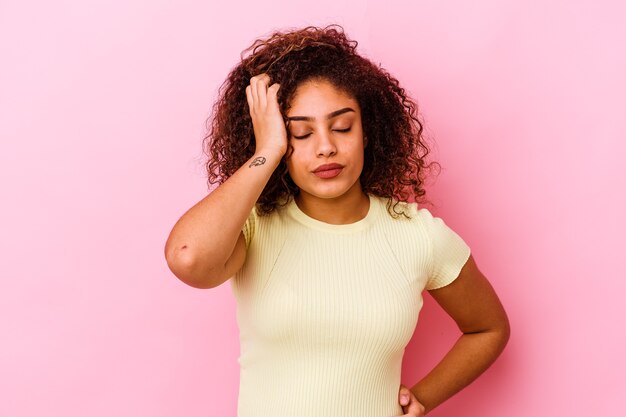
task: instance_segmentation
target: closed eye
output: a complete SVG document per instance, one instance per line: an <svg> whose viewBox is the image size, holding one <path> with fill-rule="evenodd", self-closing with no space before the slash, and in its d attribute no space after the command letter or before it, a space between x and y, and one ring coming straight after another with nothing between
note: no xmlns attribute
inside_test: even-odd
<svg viewBox="0 0 626 417"><path fill-rule="evenodd" d="M349 127L345 129L334 129L334 131L338 132L345 133L349 132L351 129L351 127ZM304 139L310 136L313 133L308 133L308 134L300 136L292 136L296 139Z"/></svg>
<svg viewBox="0 0 626 417"><path fill-rule="evenodd" d="M294 138L299 139L304 139L310 136L313 133L308 133L308 134L301 136L293 136Z"/></svg>

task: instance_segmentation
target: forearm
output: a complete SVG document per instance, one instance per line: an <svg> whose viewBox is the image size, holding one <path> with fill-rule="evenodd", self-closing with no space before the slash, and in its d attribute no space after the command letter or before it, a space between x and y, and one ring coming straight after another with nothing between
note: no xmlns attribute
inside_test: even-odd
<svg viewBox="0 0 626 417"><path fill-rule="evenodd" d="M424 404L427 413L471 383L493 363L503 350L508 340L508 330L501 329L474 333L465 333L460 337L452 348L438 364L421 380L410 389L421 404Z"/></svg>
<svg viewBox="0 0 626 417"><path fill-rule="evenodd" d="M280 160L282 156L274 152L265 152L260 150L222 184L185 213L174 226L168 238L165 248L166 257L170 265L187 265L194 264L198 270L209 270L213 266L217 267L226 262L233 250L242 228L249 214ZM203 265L197 265L200 259Z"/></svg>

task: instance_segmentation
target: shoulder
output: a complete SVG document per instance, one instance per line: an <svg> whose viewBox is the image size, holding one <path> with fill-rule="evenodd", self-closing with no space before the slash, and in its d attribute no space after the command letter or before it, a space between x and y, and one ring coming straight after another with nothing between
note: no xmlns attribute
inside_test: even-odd
<svg viewBox="0 0 626 417"><path fill-rule="evenodd" d="M418 238L423 245L424 239L428 241L430 245L434 244L438 241L445 241L454 237L455 233L446 223L442 218L436 216L427 208L420 205L421 203L400 201L392 198L381 198L379 200L381 214L381 224L384 229L396 236L405 236L411 239Z"/></svg>
<svg viewBox="0 0 626 417"><path fill-rule="evenodd" d="M423 207L417 202L411 202L403 201L390 197L377 197L382 211L385 218L403 223L424 224L434 219L433 215L427 208Z"/></svg>
<svg viewBox="0 0 626 417"><path fill-rule="evenodd" d="M378 226L390 239L398 241L398 243L406 246L420 245L424 245L428 244L428 228L423 215L422 211L417 203L413 202L400 201L396 199L387 197L378 197L379 211L379 215Z"/></svg>

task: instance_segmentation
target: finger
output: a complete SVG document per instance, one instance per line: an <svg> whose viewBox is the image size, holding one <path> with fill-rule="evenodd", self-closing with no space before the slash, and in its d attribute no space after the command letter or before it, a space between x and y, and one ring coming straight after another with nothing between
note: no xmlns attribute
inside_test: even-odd
<svg viewBox="0 0 626 417"><path fill-rule="evenodd" d="M269 83L270 78L268 74L266 73L260 73L254 76L255 79L256 77L257 81L262 81L266 83Z"/></svg>
<svg viewBox="0 0 626 417"><path fill-rule="evenodd" d="M412 417L420 417L423 415L422 412L422 408L415 398L411 398L407 411L407 414Z"/></svg>
<svg viewBox="0 0 626 417"><path fill-rule="evenodd" d="M247 102L249 106L250 111L252 112L253 108L253 99L252 94L251 87L248 85L245 90Z"/></svg>
<svg viewBox="0 0 626 417"><path fill-rule="evenodd" d="M402 417L424 417L424 408L422 404L413 396L411 396L409 406L403 406L403 412L407 412Z"/></svg>
<svg viewBox="0 0 626 417"><path fill-rule="evenodd" d="M276 83L274 84L268 88L268 92L267 96L268 104L270 103L278 105L277 95L280 87L280 84Z"/></svg>
<svg viewBox="0 0 626 417"><path fill-rule="evenodd" d="M410 400L411 393L409 389L401 385L401 387L399 391L399 401L400 405L405 406L409 404Z"/></svg>
<svg viewBox="0 0 626 417"><path fill-rule="evenodd" d="M258 102L262 108L265 108L267 104L267 92L268 88L267 85L269 78L268 76L264 76L264 74L261 74L255 84L257 94L257 98Z"/></svg>
<svg viewBox="0 0 626 417"><path fill-rule="evenodd" d="M257 89L256 87L257 81L257 77L255 76L250 79L250 88L251 94L253 101L253 108L256 108L258 103Z"/></svg>
<svg viewBox="0 0 626 417"><path fill-rule="evenodd" d="M270 90L273 95L277 95L277 93L280 88L280 84L278 83L274 83L268 88L268 92L270 92Z"/></svg>

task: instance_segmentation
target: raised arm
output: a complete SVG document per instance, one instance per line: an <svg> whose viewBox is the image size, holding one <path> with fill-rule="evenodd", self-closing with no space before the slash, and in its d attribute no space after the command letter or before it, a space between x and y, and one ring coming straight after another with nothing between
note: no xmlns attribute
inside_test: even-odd
<svg viewBox="0 0 626 417"><path fill-rule="evenodd" d="M246 94L254 127L256 146L255 154L251 158L220 186L188 210L175 224L167 240L164 251L168 266L175 276L187 284L197 288L212 288L218 286L234 274L241 266L245 259L245 246L241 229L260 195L287 149L287 138L285 125L277 101L278 83L268 87L270 81L268 75L262 74L251 78L250 84L246 89Z"/></svg>

